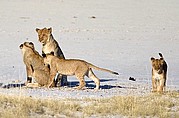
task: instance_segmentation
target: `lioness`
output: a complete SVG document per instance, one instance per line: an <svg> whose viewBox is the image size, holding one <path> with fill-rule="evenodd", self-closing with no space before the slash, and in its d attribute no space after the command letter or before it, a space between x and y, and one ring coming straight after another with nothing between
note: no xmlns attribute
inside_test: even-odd
<svg viewBox="0 0 179 118"><path fill-rule="evenodd" d="M151 59L152 65L152 92L161 92L165 91L166 82L167 76L167 64L164 59L162 54L160 53L159 52L160 59L156 59L152 57Z"/></svg>
<svg viewBox="0 0 179 118"><path fill-rule="evenodd" d="M25 42L19 46L22 51L23 56L23 60L25 64L27 69L27 72L31 78L32 76L38 84L40 86L46 86L50 87L49 84L50 71L48 67L47 66L46 67L44 63L43 56L42 58L36 50L35 51L34 44L31 42ZM53 81L52 84L50 80L50 85L53 86ZM27 81L27 86L29 85Z"/></svg>
<svg viewBox="0 0 179 118"><path fill-rule="evenodd" d="M114 74L118 75L118 73L107 69L100 68L89 63L85 61L76 59L61 59L53 55L53 53L49 54L43 55L45 63L50 65L51 70L50 71L50 77L51 83L53 83L53 79L57 72L62 74L70 76L75 75L77 79L78 79L80 83L78 87L76 88L81 89L87 84L85 84L84 77L85 75L90 78L95 82L96 86L95 90L96 89L99 89L100 83L99 78L96 77L92 70L93 69L104 71Z"/></svg>
<svg viewBox="0 0 179 118"><path fill-rule="evenodd" d="M64 55L61 49L58 44L58 43L54 38L52 34L52 28L47 28L49 29L45 28L41 29L36 28L36 32L38 33L39 42L43 43L42 44L42 54L47 54L51 52L54 52L54 55L60 58L61 58L65 59ZM56 82L56 86L61 86L61 84L63 85L67 85L67 76L58 75L57 78Z"/></svg>

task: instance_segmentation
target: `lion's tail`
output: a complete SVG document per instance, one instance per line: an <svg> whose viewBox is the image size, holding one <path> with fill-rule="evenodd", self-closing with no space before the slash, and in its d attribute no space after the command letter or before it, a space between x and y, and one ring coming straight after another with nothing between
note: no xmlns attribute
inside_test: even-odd
<svg viewBox="0 0 179 118"><path fill-rule="evenodd" d="M163 53L159 53L159 56L162 58L164 58L162 54Z"/></svg>
<svg viewBox="0 0 179 118"><path fill-rule="evenodd" d="M92 64L88 63L90 69L91 68L97 70L108 72L116 75L119 75L119 73L106 69L98 67Z"/></svg>

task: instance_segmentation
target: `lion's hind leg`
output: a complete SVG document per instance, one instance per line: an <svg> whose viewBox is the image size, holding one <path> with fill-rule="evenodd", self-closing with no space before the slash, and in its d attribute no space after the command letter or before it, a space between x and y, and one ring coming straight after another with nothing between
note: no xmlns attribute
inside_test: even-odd
<svg viewBox="0 0 179 118"><path fill-rule="evenodd" d="M100 82L99 77L98 79L94 73L93 73L92 69L89 69L88 74L87 76L94 81L96 85L95 89L98 90L100 86Z"/></svg>
<svg viewBox="0 0 179 118"><path fill-rule="evenodd" d="M162 90L166 91L166 76L165 74L164 81L164 88L163 86L164 89Z"/></svg>
<svg viewBox="0 0 179 118"><path fill-rule="evenodd" d="M79 74L75 74L76 77L79 81L79 86L77 86L78 91L79 90L83 88L83 86L84 88L86 84L84 79L84 75Z"/></svg>
<svg viewBox="0 0 179 118"><path fill-rule="evenodd" d="M27 83L26 87L31 88L36 88L41 86L37 83Z"/></svg>

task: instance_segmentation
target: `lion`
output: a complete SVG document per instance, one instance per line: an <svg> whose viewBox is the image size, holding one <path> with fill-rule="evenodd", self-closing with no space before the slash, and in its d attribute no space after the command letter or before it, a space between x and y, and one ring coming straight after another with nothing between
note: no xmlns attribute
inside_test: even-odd
<svg viewBox="0 0 179 118"><path fill-rule="evenodd" d="M24 52L23 55L23 59L24 63L26 66L26 68L27 80L26 84L31 83L32 83L32 69L30 65L29 67L28 61L25 60L28 60L28 56L26 56L27 52L26 55ZM27 45L33 49L35 49L33 43L29 42L26 42L26 46ZM21 50L22 45L18 46L20 47ZM34 52L37 53L39 52Z"/></svg>
<svg viewBox="0 0 179 118"><path fill-rule="evenodd" d="M160 53L159 52L160 59L156 59L152 57L151 56L152 70L152 92L161 92L165 91L166 84L167 74L167 64L163 57L164 56Z"/></svg>
<svg viewBox="0 0 179 118"><path fill-rule="evenodd" d="M53 52L49 54L43 54L44 62L45 64L50 65L50 79L51 83L53 83L53 79L56 74L56 73L60 73L64 75L70 76L75 75L76 77L79 81L79 87L78 85L77 89L82 89L86 84L84 78L86 76L94 81L96 85L96 90L99 89L100 85L100 81L93 72L92 69L94 69L108 72L113 74L120 75L116 72L114 72L110 70L98 67L83 60L73 59L62 59L55 56L54 56Z"/></svg>
<svg viewBox="0 0 179 118"><path fill-rule="evenodd" d="M42 54L47 54L51 52L54 52L54 55L60 58L65 59L65 57L58 43L54 38L52 34L52 28L47 28L49 29L45 28L41 29L36 28L36 32L38 33L38 38L40 43L41 41L42 45ZM67 76L63 75L62 76L61 74L57 76L56 82L56 86L67 85L68 81L67 83Z"/></svg>
<svg viewBox="0 0 179 118"><path fill-rule="evenodd" d="M52 83L50 83L51 86L49 86L49 84L50 71L49 67L44 64L44 62L43 57L39 55L39 53L35 50L34 45L32 42L25 42L19 46L22 51L23 59L24 63L26 66L27 76L29 77L33 77L38 84L33 84L35 83L30 84L30 83L27 79L27 83L26 86L32 86L30 85L41 86L45 86L52 87L55 85Z"/></svg>

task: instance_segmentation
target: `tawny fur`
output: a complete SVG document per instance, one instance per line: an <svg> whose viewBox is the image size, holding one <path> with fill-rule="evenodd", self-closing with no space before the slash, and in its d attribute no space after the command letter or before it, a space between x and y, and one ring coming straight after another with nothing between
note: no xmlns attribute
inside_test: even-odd
<svg viewBox="0 0 179 118"><path fill-rule="evenodd" d="M37 31L38 35L39 42L43 43L42 44L42 54L47 54L53 52L54 52L54 55L60 58L65 59L64 55L58 43L54 38L52 34L52 28L47 28L49 29L45 28L41 29L36 28L36 33ZM58 82L58 81L61 81L62 79L62 84L63 85L67 85L67 76L58 75L57 77L57 82L57 83L59 83L60 85L61 82Z"/></svg>
<svg viewBox="0 0 179 118"><path fill-rule="evenodd" d="M161 92L165 91L166 84L167 74L167 64L163 57L164 56L160 53L159 52L160 59L156 59L152 57L151 59L152 67L152 92Z"/></svg>
<svg viewBox="0 0 179 118"><path fill-rule="evenodd" d="M27 74L28 72L30 76L32 76L39 85L40 86L46 86L50 87L49 84L50 83L52 87L53 85L54 84L49 82L50 75L50 71L48 67L46 66L45 66L43 58L39 55L39 53L35 50L34 45L32 42L25 42L19 46L22 51L23 58L24 64L25 64L27 69ZM28 82L27 85L29 85Z"/></svg>
<svg viewBox="0 0 179 118"><path fill-rule="evenodd" d="M57 57L52 55L53 54L46 54L48 55L44 55L44 61L45 63L50 65L51 70L50 71L50 79L52 84L53 80L53 79L57 72L62 74L70 76L75 75L77 79L78 79L80 83L78 87L76 88L81 89L86 85L84 78L86 76L90 78L95 82L96 86L95 90L96 89L99 89L100 85L100 81L93 72L92 69L94 69L108 72L114 74L118 75L118 73L107 69L100 68L91 64L87 62L82 60L72 59L61 59Z"/></svg>

